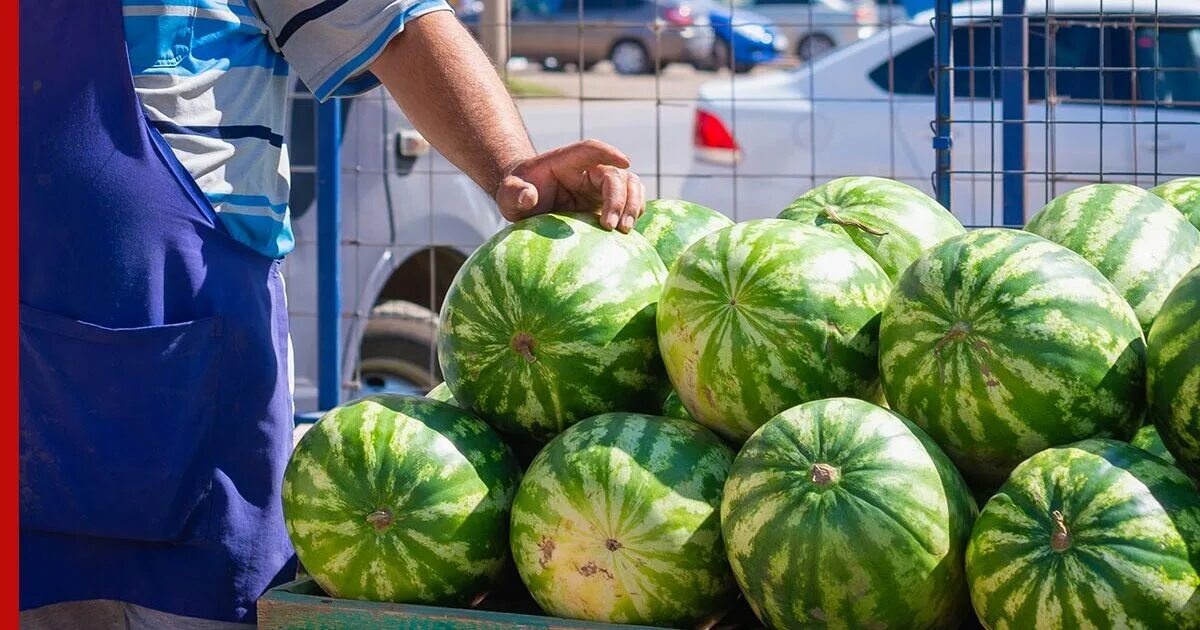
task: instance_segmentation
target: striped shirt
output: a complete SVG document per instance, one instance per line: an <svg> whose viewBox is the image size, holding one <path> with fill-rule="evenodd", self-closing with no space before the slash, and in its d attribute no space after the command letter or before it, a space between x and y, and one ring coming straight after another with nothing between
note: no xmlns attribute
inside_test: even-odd
<svg viewBox="0 0 1200 630"><path fill-rule="evenodd" d="M122 0L126 40L136 92L150 124L161 133L178 159L197 182L232 237L267 256L280 259L294 246L288 211L289 166L284 136L287 118L288 74L291 67L318 99L357 94L375 87L379 81L366 69L407 20L438 10L450 10L443 0L163 0Z"/></svg>

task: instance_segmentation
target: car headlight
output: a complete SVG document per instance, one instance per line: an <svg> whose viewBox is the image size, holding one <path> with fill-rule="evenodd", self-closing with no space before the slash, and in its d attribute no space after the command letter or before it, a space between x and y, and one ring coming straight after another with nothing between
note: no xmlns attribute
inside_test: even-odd
<svg viewBox="0 0 1200 630"><path fill-rule="evenodd" d="M738 25L737 30L746 38L764 43L770 43L772 40L771 34L761 25L757 24Z"/></svg>
<svg viewBox="0 0 1200 630"><path fill-rule="evenodd" d="M786 36L782 34L779 34L774 37L773 46L775 51L782 52L787 50L790 42Z"/></svg>

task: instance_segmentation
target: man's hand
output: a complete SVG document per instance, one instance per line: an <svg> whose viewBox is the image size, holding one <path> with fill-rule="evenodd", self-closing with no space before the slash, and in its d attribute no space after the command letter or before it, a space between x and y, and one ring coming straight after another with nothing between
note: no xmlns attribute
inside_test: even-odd
<svg viewBox="0 0 1200 630"><path fill-rule="evenodd" d="M536 155L517 109L485 54L452 12L439 10L411 20L370 66L414 125L436 149L495 198L504 217L512 221L544 212L559 211L596 212L603 227L628 232L643 211L645 192L639 178L628 171L629 159L612 146L591 139Z"/></svg>
<svg viewBox="0 0 1200 630"><path fill-rule="evenodd" d="M511 167L493 195L503 216L510 221L552 211L589 212L598 213L602 227L628 233L644 211L645 189L637 175L627 170L631 162L627 157L611 145L595 140L587 140L551 150L522 161Z"/></svg>

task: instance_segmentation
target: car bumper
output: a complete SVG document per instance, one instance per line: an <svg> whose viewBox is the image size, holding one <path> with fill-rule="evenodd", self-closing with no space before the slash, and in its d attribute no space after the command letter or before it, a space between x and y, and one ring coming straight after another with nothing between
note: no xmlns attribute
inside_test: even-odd
<svg viewBox="0 0 1200 630"><path fill-rule="evenodd" d="M704 25L663 31L659 39L661 59L665 62L683 62L695 64L707 62L711 57L714 38L711 27Z"/></svg>

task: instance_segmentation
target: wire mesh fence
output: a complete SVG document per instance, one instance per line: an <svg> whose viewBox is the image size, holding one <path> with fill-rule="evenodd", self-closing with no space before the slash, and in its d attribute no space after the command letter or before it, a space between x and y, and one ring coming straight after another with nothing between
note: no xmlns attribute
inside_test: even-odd
<svg viewBox="0 0 1200 630"><path fill-rule="evenodd" d="M931 9L911 16L903 0L513 0L507 19L500 19L507 60L500 69L539 151L591 136L612 143L629 154L651 197L680 197L712 207L737 220L773 217L798 194L838 176L873 175L898 179L939 198L968 226L1018 225L1051 198L1085 182L1106 181L1151 185L1196 172L1200 163L1200 4L1191 0L990 0L956 3L939 20ZM342 109L342 371L345 393L379 390L424 391L440 380L436 357L436 312L454 273L472 250L505 225L486 194L424 142L382 89L344 102ZM295 354L297 410L316 408L316 114L311 96L297 84L289 138L293 188L291 204L297 247L286 263ZM478 0L463 0L455 6L459 18L480 38L496 24Z"/></svg>

